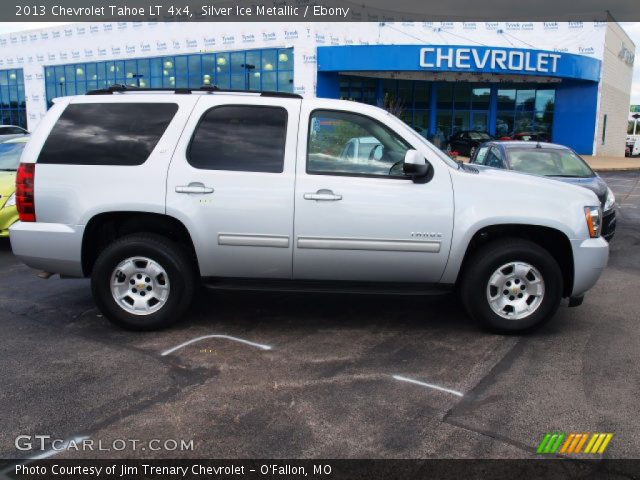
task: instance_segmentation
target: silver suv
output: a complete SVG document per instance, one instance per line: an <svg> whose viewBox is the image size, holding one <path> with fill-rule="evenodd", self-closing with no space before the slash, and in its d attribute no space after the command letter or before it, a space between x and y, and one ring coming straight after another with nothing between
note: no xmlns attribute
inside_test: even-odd
<svg viewBox="0 0 640 480"><path fill-rule="evenodd" d="M582 188L524 174L457 164L394 116L381 109L359 103L324 99L306 99L290 94L222 91L214 89L185 89L166 91L132 91L116 86L81 96L58 99L40 124L23 153L17 177L17 205L21 219L9 232L14 253L29 266L63 276L90 277L96 305L113 322L128 329L147 330L169 326L186 312L199 282L211 288L290 289L318 291L339 290L411 294L450 290L457 292L470 316L497 331L524 331L552 317L563 297L576 306L599 277L608 260L608 244L600 237L601 211L596 194ZM363 138L377 146L366 155L343 155L350 141Z"/></svg>

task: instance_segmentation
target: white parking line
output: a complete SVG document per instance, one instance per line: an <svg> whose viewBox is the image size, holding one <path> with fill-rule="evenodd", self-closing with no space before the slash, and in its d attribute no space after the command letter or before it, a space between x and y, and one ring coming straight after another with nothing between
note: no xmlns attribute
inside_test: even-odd
<svg viewBox="0 0 640 480"><path fill-rule="evenodd" d="M54 449L49 450L37 455L28 458L28 461L32 461L45 459L51 457L67 450L68 446L72 444L77 444L89 438L88 436L78 436L70 439L66 440L59 446Z"/></svg>
<svg viewBox="0 0 640 480"><path fill-rule="evenodd" d="M255 347L264 350L270 350L273 348L271 346L257 343L236 337L230 336L228 335L215 334L211 335L207 335L199 337L192 339L172 348L162 352L161 356L165 356L170 354L184 347L203 340L213 338L219 338L226 339L234 341Z"/></svg>
<svg viewBox="0 0 640 480"><path fill-rule="evenodd" d="M392 375L393 378L397 380L406 382L426 387L441 391L455 395L461 397L463 396L463 393L455 390L450 389L436 385L420 381L412 379L398 375Z"/></svg>

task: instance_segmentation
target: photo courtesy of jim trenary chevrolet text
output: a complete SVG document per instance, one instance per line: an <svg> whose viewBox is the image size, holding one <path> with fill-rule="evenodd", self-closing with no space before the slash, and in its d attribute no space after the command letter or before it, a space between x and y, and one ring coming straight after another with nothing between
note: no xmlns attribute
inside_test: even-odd
<svg viewBox="0 0 640 480"><path fill-rule="evenodd" d="M640 11L635 0L577 0L573 2L367 0L14 0L0 5L0 479L200 479L217 478L356 479L635 478L640 468L639 373L640 197Z"/></svg>

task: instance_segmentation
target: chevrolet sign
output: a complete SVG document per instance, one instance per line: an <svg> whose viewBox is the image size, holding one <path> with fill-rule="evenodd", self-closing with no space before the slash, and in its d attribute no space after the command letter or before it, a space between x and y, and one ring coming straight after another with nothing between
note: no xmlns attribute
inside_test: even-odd
<svg viewBox="0 0 640 480"><path fill-rule="evenodd" d="M424 45L359 45L337 46L318 46L317 51L318 72L404 72L415 71L450 72L463 72L504 75L537 76L583 80L598 82L600 77L601 60L591 55L555 51L495 46L445 45Z"/></svg>
<svg viewBox="0 0 640 480"><path fill-rule="evenodd" d="M512 72L523 72L553 73L557 71L558 61L562 55L558 53L535 51L527 51L499 49L483 49L460 47L426 47L420 49L420 67L425 68L468 69L474 71L482 70L486 68L493 70L502 70Z"/></svg>

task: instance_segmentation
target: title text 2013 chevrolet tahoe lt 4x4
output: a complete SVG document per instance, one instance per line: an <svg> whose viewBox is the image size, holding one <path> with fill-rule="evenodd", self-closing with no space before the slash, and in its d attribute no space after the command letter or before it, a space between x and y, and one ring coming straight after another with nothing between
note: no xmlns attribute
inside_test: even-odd
<svg viewBox="0 0 640 480"><path fill-rule="evenodd" d="M90 277L96 304L110 320L126 328L144 330L169 326L187 310L199 280L212 287L369 291L419 294L445 288L456 290L469 314L493 330L524 331L553 316L563 297L578 305L586 291L594 285L608 260L608 245L600 236L601 211L597 197L588 190L547 179L489 168L458 165L393 115L375 107L348 101L302 98L293 94L224 92L213 89L134 91L113 87L82 96L57 99L24 150L17 176L17 203L20 219L10 230L13 252L29 266L65 276ZM362 147L352 153L349 144Z"/></svg>

